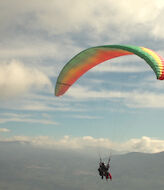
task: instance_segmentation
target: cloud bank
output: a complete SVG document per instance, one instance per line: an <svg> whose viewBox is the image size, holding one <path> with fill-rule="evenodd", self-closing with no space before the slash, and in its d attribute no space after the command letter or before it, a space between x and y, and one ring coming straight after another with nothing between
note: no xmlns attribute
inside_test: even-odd
<svg viewBox="0 0 164 190"><path fill-rule="evenodd" d="M125 3L120 0L97 0L96 2L93 0L88 1L88 0L79 1L71 0L63 0L60 2L57 0L52 0L48 2L43 0L37 0L35 1L31 0L24 2L20 0L7 0L1 2L0 20L1 24L0 29L0 34L3 42L0 46L1 52L1 56L15 56L34 57L55 55L55 57L61 57L60 53L64 47L60 44L64 44L66 48L65 52L69 51L72 52L75 46L77 50L80 46L91 46L108 42L109 43L123 43L131 40L138 44L151 43L147 41L151 40L164 39L164 34L162 25L164 18L164 13L162 5L159 6L158 2L155 0L141 0L135 1L127 0ZM70 47L73 49L70 51Z"/></svg>
<svg viewBox="0 0 164 190"><path fill-rule="evenodd" d="M164 140L162 140L154 138L144 136L140 138L134 138L122 143L118 142L114 142L107 138L95 138L91 136L76 137L64 136L63 138L59 139L58 140L47 136L29 137L25 136L13 136L15 137L7 138L2 138L1 137L0 142L10 142L27 143L35 146L44 148L59 149L80 151L84 151L88 150L93 151L97 151L98 149L110 151L110 150L122 153L131 152L155 153L164 151Z"/></svg>
<svg viewBox="0 0 164 190"><path fill-rule="evenodd" d="M107 29L109 29L109 22L117 31L121 30L120 34L121 33L126 34L125 30L128 26L128 33L136 32L136 29L143 29L139 26L134 30L133 26L139 23L149 29L152 27L153 31L151 32L155 35L161 34L161 27L158 27L160 23L156 21L158 21L161 16L159 13L160 9L156 1L142 0L135 1L127 0L126 4L120 0L113 1L113 0L96 0L96 4L94 0L86 1L64 0L61 2L54 0L47 2L43 0L38 0L34 1L30 0L25 2L18 0L13 0L11 5L11 1L7 0L5 2L1 2L1 9L4 11L1 11L0 16L2 23L1 27L8 28L12 20L15 20L15 25L20 26L24 25L23 21L26 21L26 25L24 27L27 29L31 29L35 30L40 29L47 31L50 33L56 34L75 31L79 31L84 28L88 27L92 28L94 32L99 33L103 32ZM6 12L6 8L9 8L10 11ZM136 14L139 10L140 14ZM161 13L163 15L161 10L160 14Z"/></svg>

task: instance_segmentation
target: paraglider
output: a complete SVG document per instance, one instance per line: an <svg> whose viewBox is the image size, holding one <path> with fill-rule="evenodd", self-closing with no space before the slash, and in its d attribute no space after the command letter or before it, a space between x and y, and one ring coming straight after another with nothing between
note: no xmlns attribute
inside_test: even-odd
<svg viewBox="0 0 164 190"><path fill-rule="evenodd" d="M164 79L164 59L161 57L155 52L154 51L147 48L137 46L123 45L103 45L105 46L100 46L89 48L81 52L73 57L64 67L60 73L57 80L55 90L55 94L56 96L60 96L64 94L78 79L90 69L103 62L111 59L114 58L127 55L132 55L132 54L136 55L145 60L147 64L151 67L155 74L157 78L157 79L162 80Z"/></svg>
<svg viewBox="0 0 164 190"><path fill-rule="evenodd" d="M105 176L106 180L108 180L108 179L112 180L112 176L110 172L109 173L110 165L110 159L111 161L110 156L106 165L105 165L104 161L103 163L101 157L100 159L99 166L98 170L99 174L101 177L102 180Z"/></svg>

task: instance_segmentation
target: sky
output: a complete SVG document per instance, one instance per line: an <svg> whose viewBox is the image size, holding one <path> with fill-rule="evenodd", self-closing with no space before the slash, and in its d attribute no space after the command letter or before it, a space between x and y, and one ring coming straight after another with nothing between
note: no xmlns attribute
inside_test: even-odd
<svg viewBox="0 0 164 190"><path fill-rule="evenodd" d="M164 31L163 27L164 17L164 2L161 0L127 0L126 3L121 0L82 0L64 0L60 1L54 0L49 1L39 0L30 0L26 1L16 0L0 0L0 35L1 39L0 44L0 142L27 142L35 145L54 148L54 147L79 150L90 147L96 149L106 148L112 150L123 152L129 152L133 151L144 152L159 152L164 150L164 129L163 125L164 99L164 82L156 79L155 75L149 66L140 58L136 56L126 56L108 61L97 66L88 72L75 83L63 97L55 97L54 94L55 83L60 72L64 65L74 56L81 51L88 48L101 45L124 44L147 47L155 51L164 58Z"/></svg>

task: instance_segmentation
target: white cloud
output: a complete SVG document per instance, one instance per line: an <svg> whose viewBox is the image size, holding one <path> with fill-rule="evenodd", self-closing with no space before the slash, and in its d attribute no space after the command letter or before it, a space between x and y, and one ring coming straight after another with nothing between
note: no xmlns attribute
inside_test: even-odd
<svg viewBox="0 0 164 190"><path fill-rule="evenodd" d="M84 119L92 119L90 120L97 119L103 119L103 117L97 116L83 115L72 115L73 118Z"/></svg>
<svg viewBox="0 0 164 190"><path fill-rule="evenodd" d="M146 70L145 67L131 66L125 65L125 66L117 64L113 65L115 64L107 64L109 65L104 65L100 67L96 67L92 70L90 71L95 72L95 71L98 72L96 71L101 72L117 72L122 73L124 72L129 73L144 72L148 71L150 70Z"/></svg>
<svg viewBox="0 0 164 190"><path fill-rule="evenodd" d="M6 128L0 128L0 133L3 132L10 132L10 130Z"/></svg>
<svg viewBox="0 0 164 190"><path fill-rule="evenodd" d="M27 66L28 65L25 66L24 64L17 61L12 61L9 63L1 63L0 72L0 98L6 98L19 95L19 96L27 92L32 89L42 89L46 87L50 87L51 85L51 83L48 77L43 73L36 68Z"/></svg>
<svg viewBox="0 0 164 190"><path fill-rule="evenodd" d="M129 93L126 98L127 100L127 105L131 107L148 108L164 108L164 94L157 94L149 92L132 92L134 93ZM129 98L129 103L128 101Z"/></svg>
<svg viewBox="0 0 164 190"><path fill-rule="evenodd" d="M5 123L10 122L14 123L12 122L16 122L31 123L38 123L48 125L58 125L58 123L54 121L41 119L35 119L21 118L2 118L4 119L0 119L0 123Z"/></svg>
<svg viewBox="0 0 164 190"><path fill-rule="evenodd" d="M74 98L75 99L82 100L95 99L108 99L109 101L113 99L117 99L121 101L126 105L130 107L141 108L164 108L164 95L163 93L159 93L157 94L152 92L140 91L136 91L126 92L122 91L102 90L100 91L92 90L88 87L84 87L76 85L76 86L71 87L67 93L67 95Z"/></svg>
<svg viewBox="0 0 164 190"><path fill-rule="evenodd" d="M126 148L125 147L130 151L134 151L136 150L138 152L148 152L152 153L164 151L164 140L160 140L155 138L152 138L144 136L140 139L132 139L128 141L123 145L121 146L125 146L122 148Z"/></svg>
<svg viewBox="0 0 164 190"><path fill-rule="evenodd" d="M45 148L60 149L68 149L80 151L83 151L87 149L95 151L95 150L100 149L104 150L102 149L112 150L118 152L137 152L154 153L164 151L164 140L157 139L144 136L140 138L137 138L131 139L125 142L119 143L121 142L114 142L107 138L95 138L91 136L77 137L64 136L64 137L58 140L51 138L47 136L30 137L24 136L14 136L16 137L6 138L1 138L0 141L7 142L15 142L26 143L30 143L31 145L38 146Z"/></svg>
<svg viewBox="0 0 164 190"><path fill-rule="evenodd" d="M32 57L44 57L46 56L51 57L55 57L55 56L57 53L57 45L50 42L49 42L42 40L38 41L34 39L27 39L25 36L24 38L22 41L22 42L17 41L12 45L11 43L9 47L3 46L0 47L1 49L1 53L0 57L2 58L6 58L25 57L23 58ZM33 44L29 43L29 41L33 41ZM20 38L19 40L21 40Z"/></svg>
<svg viewBox="0 0 164 190"><path fill-rule="evenodd" d="M19 27L23 26L26 30L41 31L45 31L51 34L57 34L73 32L78 32L84 29L89 29L93 33L90 35L96 36L97 33L101 34L108 31L109 35L115 36L115 32L117 32L117 38L128 38L132 35L138 33L142 33L144 27L148 33L154 29L154 25L159 27L158 18L159 11L163 14L158 5L160 4L155 0L150 1L148 0L141 0L135 1L127 0L125 4L122 0L96 0L98 1L90 0L91 1L85 0L82 1L78 0L62 0L61 2L57 0L52 0L48 2L43 0L38 0L34 1L30 0L25 2L18 0L13 0L11 4L11 0L7 0L1 3L1 10L0 14L1 22L1 30L7 29L15 25L15 27Z"/></svg>
<svg viewBox="0 0 164 190"><path fill-rule="evenodd" d="M60 123L56 122L49 117L47 120L47 116L45 119L44 116L45 115L42 115L42 119L37 119L33 117L35 116L36 118L36 115L26 114L19 114L9 113L5 113L0 115L1 116L0 120L0 124L11 122L13 123L14 122L32 123L36 123L48 125L57 125Z"/></svg>
<svg viewBox="0 0 164 190"><path fill-rule="evenodd" d="M162 7L159 12L155 20L154 24L154 28L152 28L152 33L154 37L155 35L156 39L164 39L164 31L163 27L161 27L162 24L164 20L164 12L163 14L164 10L164 6L160 6Z"/></svg>
<svg viewBox="0 0 164 190"><path fill-rule="evenodd" d="M95 31L99 33L110 30L109 25L114 27L118 29L124 33L125 36L130 31L136 31L132 28L137 24L145 24L145 22L152 22L156 17L158 13L158 9L155 3L155 1L143 0L134 1L128 0L125 3L120 0L112 1L114 0L99 0L95 2L94 0L88 1L87 0L81 1L69 0L64 0L61 2L55 0L50 3L43 1L39 1L37 9L35 4L31 4L31 9L35 10L37 23L36 27L41 27L45 30L47 30L52 33L57 33L77 31L89 26L91 28ZM146 8L143 4L147 4ZM127 31L127 25L128 27L128 32L124 32ZM140 14L136 13L140 12Z"/></svg>
<svg viewBox="0 0 164 190"><path fill-rule="evenodd" d="M110 72L129 73L146 72L150 72L151 68L148 65L148 64L139 57L135 55L129 55L127 56L119 57L116 59L112 59L108 61L102 63L98 65L89 71L94 72Z"/></svg>

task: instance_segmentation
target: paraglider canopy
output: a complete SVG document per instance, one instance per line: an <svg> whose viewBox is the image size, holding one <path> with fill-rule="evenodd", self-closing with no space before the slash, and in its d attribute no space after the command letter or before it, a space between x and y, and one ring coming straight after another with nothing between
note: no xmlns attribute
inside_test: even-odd
<svg viewBox="0 0 164 190"><path fill-rule="evenodd" d="M157 79L162 80L164 79L164 62L163 58L159 56L156 52L147 48L135 46L125 45L103 45L105 46L100 46L89 48L81 52L73 57L63 68L58 77L56 84L55 90L55 94L56 96L60 96L64 94L70 87L73 83L75 83L78 79L79 78L90 69L103 62L111 59L114 58L122 56L135 54L145 60L150 66L153 70L156 75Z"/></svg>

